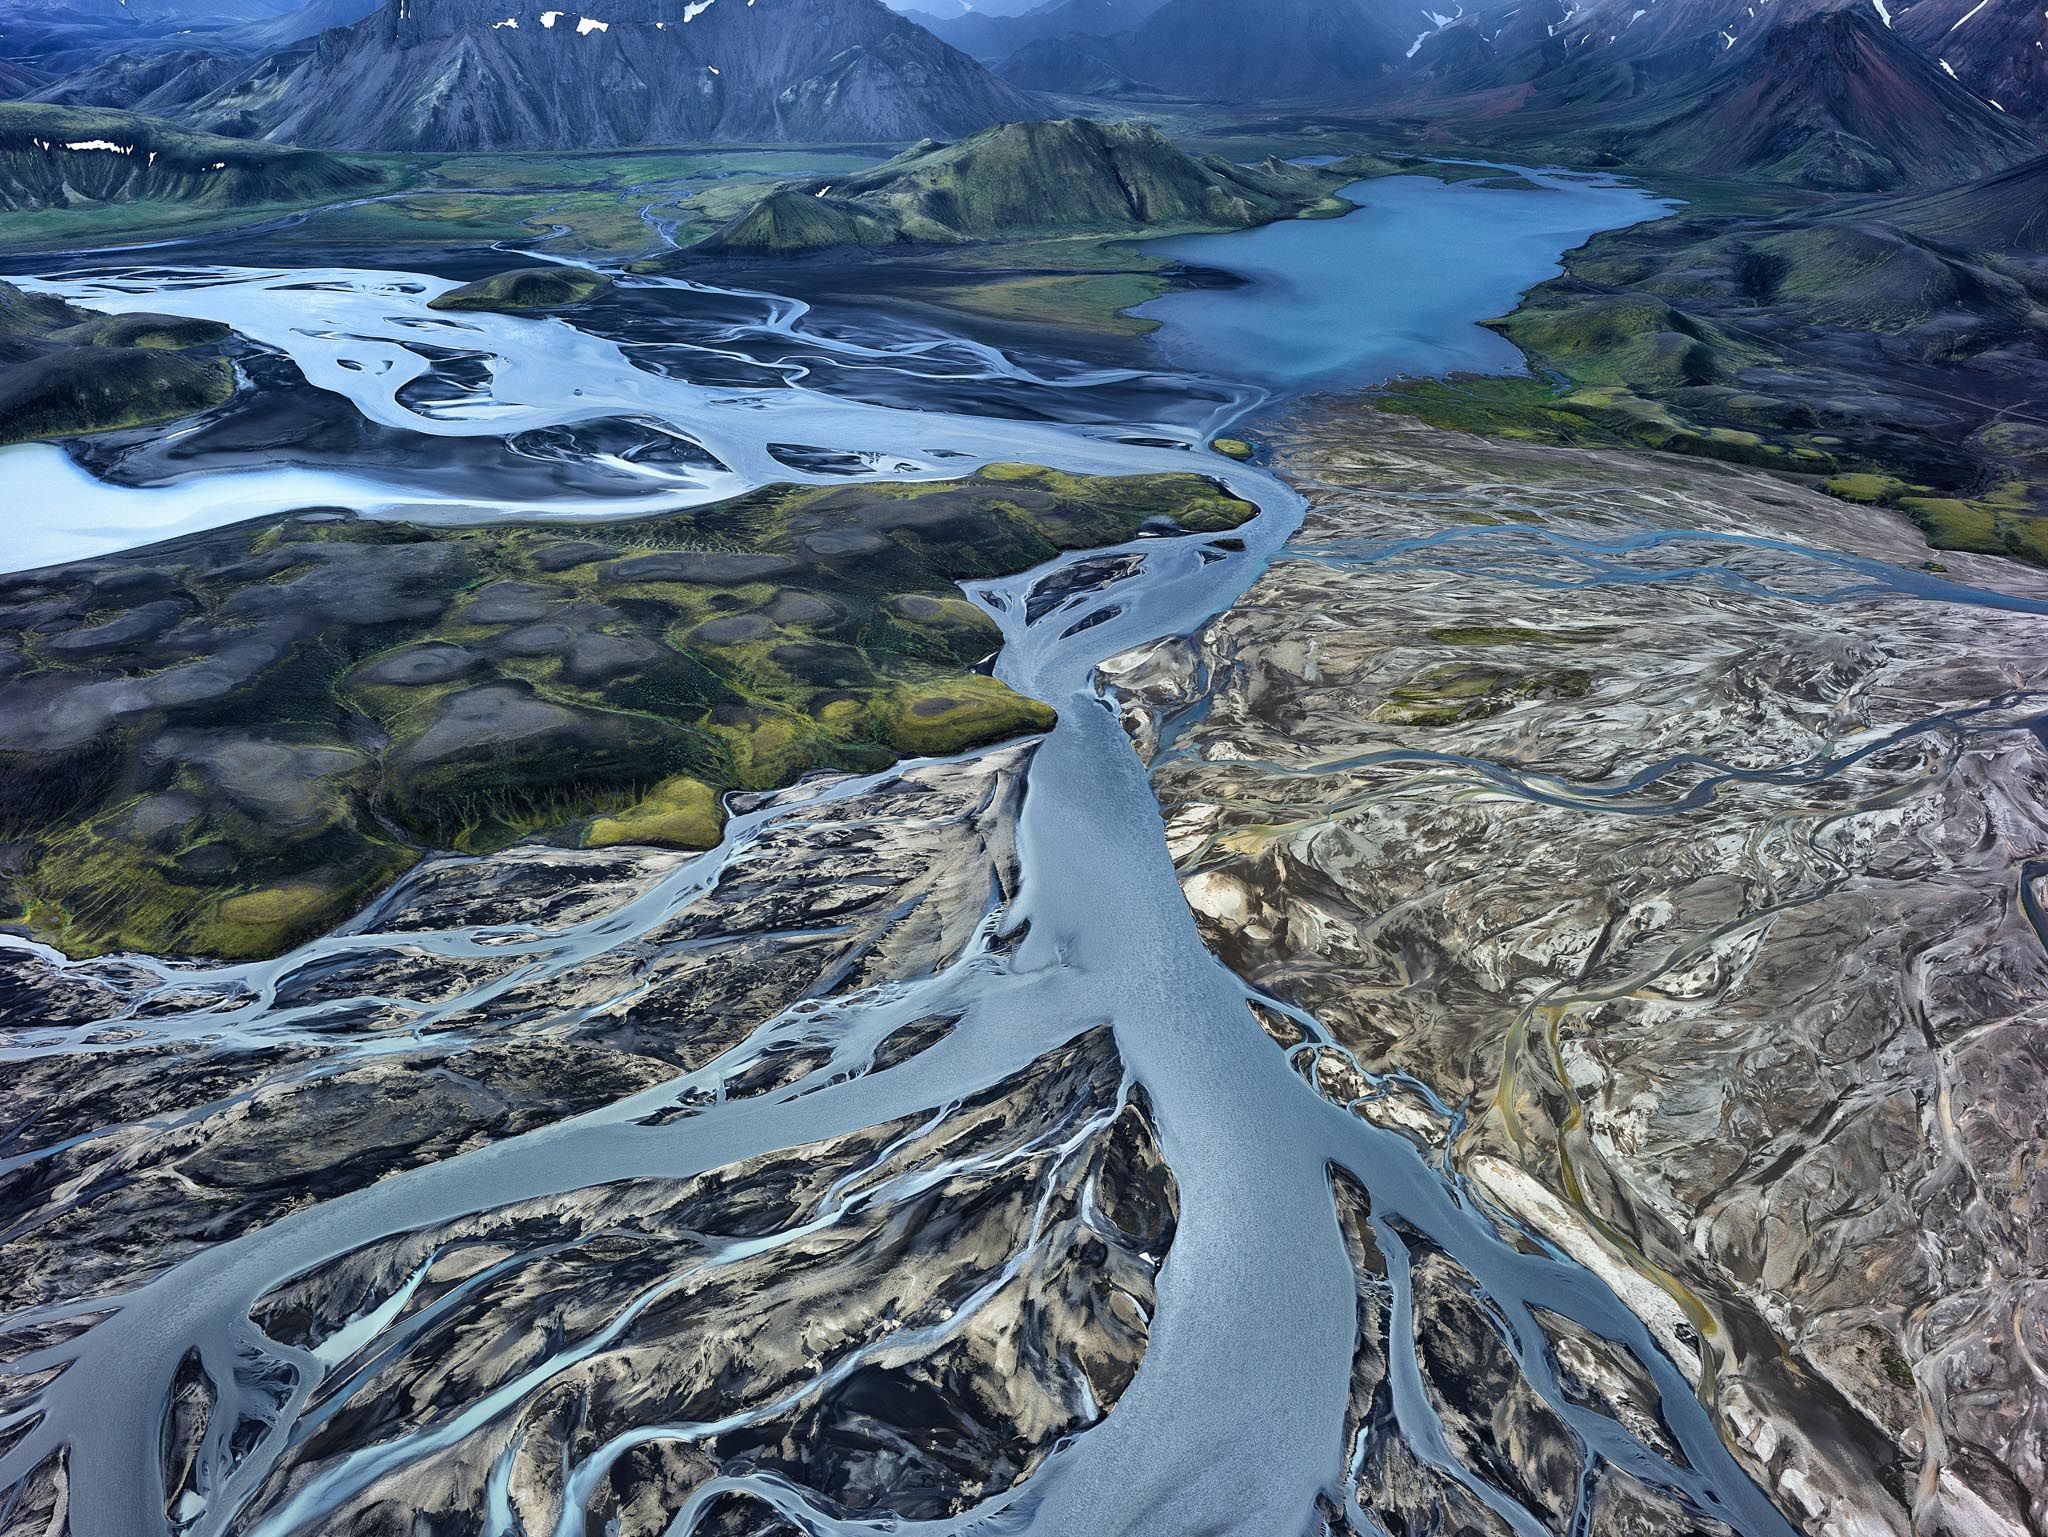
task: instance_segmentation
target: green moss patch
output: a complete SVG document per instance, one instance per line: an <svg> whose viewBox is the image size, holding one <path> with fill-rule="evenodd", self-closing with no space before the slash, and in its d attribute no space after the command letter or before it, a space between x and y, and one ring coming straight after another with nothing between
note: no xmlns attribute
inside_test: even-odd
<svg viewBox="0 0 2048 1537"><path fill-rule="evenodd" d="M1592 644L1611 637L1613 630L1603 627L1571 631L1553 631L1512 624L1449 626L1434 628L1428 632L1431 639L1442 644L1462 647L1523 646L1562 646Z"/></svg>
<svg viewBox="0 0 2048 1537"><path fill-rule="evenodd" d="M1025 732L1050 730L1057 717L1049 706L1017 694L999 681L981 675L956 679L902 685L874 703L874 719L883 738L892 749L906 756L944 756Z"/></svg>
<svg viewBox="0 0 2048 1537"><path fill-rule="evenodd" d="M1896 505L1923 531L1931 548L2006 556L2048 566L2048 515L2033 505L2028 484L2012 481L1986 497L1972 499L1916 496L1899 497Z"/></svg>
<svg viewBox="0 0 2048 1537"><path fill-rule="evenodd" d="M689 775L662 782L644 799L615 816L595 818L590 824L584 840L587 847L599 848L620 845L650 845L697 851L714 846L720 838L724 819L718 791L712 786Z"/></svg>
<svg viewBox="0 0 2048 1537"><path fill-rule="evenodd" d="M16 665L0 676L0 842L16 850L0 893L34 932L76 954L131 950L244 957L272 953L336 923L428 850L491 851L523 838L698 848L717 841L722 790L776 788L814 770L872 772L905 755L948 754L1053 724L1053 712L974 670L1001 642L998 628L960 595L959 581L1021 572L1064 550L1120 542L1147 528L1210 531L1238 526L1255 510L1195 474L1104 480L1009 464L957 482L771 489L679 515L590 525L435 527L327 516L263 520L116 557L0 579L0 624L20 638Z"/></svg>
<svg viewBox="0 0 2048 1537"><path fill-rule="evenodd" d="M1895 477L1865 472L1835 475L1825 483L1824 490L1836 497L1863 505L1891 505L1907 489L1905 483Z"/></svg>
<svg viewBox="0 0 2048 1537"><path fill-rule="evenodd" d="M1435 727L1490 717L1530 699L1573 699L1585 697L1591 690L1591 673L1576 668L1527 671L1511 667L1455 663L1432 667L1403 684L1389 688L1385 701L1374 711L1373 719L1390 724Z"/></svg>

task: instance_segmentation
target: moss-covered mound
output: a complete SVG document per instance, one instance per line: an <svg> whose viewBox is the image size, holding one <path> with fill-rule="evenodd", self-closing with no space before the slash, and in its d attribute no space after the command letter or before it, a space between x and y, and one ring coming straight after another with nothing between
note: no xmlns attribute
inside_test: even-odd
<svg viewBox="0 0 2048 1537"><path fill-rule="evenodd" d="M1071 120L1003 124L952 144L923 144L871 171L780 188L700 244L700 250L772 253L904 243L947 245L1062 233L1242 228L1283 218L1349 210L1333 193L1348 178L1275 161L1248 167L1216 157L1190 157L1150 125Z"/></svg>
<svg viewBox="0 0 2048 1537"><path fill-rule="evenodd" d="M780 786L813 769L875 770L904 755L948 754L1051 724L1051 712L974 670L1001 635L954 583L1024 570L1062 550L1119 541L1164 517L1192 530L1234 527L1254 511L1198 476L1096 481L1012 464L957 483L770 490L676 517L584 526L429 528L316 513L200 534L136 553L1 580L0 741L0 871L16 921L75 954L124 949L230 956L266 955L331 926L429 849L491 850L521 838L704 847L720 835L720 790Z"/></svg>
<svg viewBox="0 0 2048 1537"><path fill-rule="evenodd" d="M583 268L550 265L515 269L497 274L454 288L429 301L429 308L446 311L492 311L512 313L566 309L591 301L609 290L612 282L605 275Z"/></svg>
<svg viewBox="0 0 2048 1537"><path fill-rule="evenodd" d="M232 367L224 359L139 348L82 347L68 350L0 371L0 443L70 436L141 426L175 419L220 406L231 397L235 385Z"/></svg>
<svg viewBox="0 0 2048 1537"><path fill-rule="evenodd" d="M224 404L235 388L234 366L218 351L231 335L227 327L212 322L151 314L103 316L0 282L0 444L79 435L170 421Z"/></svg>

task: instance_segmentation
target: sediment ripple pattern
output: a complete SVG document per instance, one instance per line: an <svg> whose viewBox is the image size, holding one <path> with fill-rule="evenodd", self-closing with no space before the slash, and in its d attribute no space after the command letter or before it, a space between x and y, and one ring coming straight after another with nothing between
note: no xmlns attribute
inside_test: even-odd
<svg viewBox="0 0 2048 1537"><path fill-rule="evenodd" d="M1681 465L1646 485L1639 460L1460 441L1335 407L1297 416L1281 461L1312 497L1303 532L1239 605L1192 642L1168 642L1109 664L1129 725L1152 757L1185 890L1218 953L1277 999L1268 1028L1322 1094L1392 1128L1613 1278L1687 1367L1729 1436L1793 1512L1819 1530L2033 1531L2042 1517L2044 1393L2020 1341L2040 1336L2043 1267L2031 1215L2039 1185L2048 952L2038 890L2048 845L2048 583L2004 561L1929 553L1909 526L1754 474ZM1406 1241L1382 1260L1413 1265L1428 1251Z"/></svg>

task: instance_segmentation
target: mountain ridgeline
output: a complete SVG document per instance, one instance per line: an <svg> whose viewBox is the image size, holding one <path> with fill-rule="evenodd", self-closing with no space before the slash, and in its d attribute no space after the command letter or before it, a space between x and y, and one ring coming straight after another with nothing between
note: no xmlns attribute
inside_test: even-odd
<svg viewBox="0 0 2048 1537"><path fill-rule="evenodd" d="M561 9L533 0L390 0L363 22L323 33L307 51L266 57L182 109L191 122L232 121L267 139L311 146L379 150L558 150L701 142L844 142L948 137L1039 112L1034 100L876 0L591 0L587 10Z"/></svg>
<svg viewBox="0 0 2048 1537"><path fill-rule="evenodd" d="M786 254L835 247L967 243L1041 234L1246 227L1304 214L1341 212L1348 207L1333 195L1342 178L1276 161L1248 168L1217 157L1191 157L1149 125L1073 119L1005 124L951 144L923 144L871 171L829 182L794 183L778 189L700 245L701 250Z"/></svg>

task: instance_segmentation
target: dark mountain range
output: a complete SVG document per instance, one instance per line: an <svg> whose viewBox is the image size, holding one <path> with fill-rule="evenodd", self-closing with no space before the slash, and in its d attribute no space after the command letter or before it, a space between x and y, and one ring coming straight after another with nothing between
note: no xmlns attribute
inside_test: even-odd
<svg viewBox="0 0 2048 1537"><path fill-rule="evenodd" d="M1567 12L1553 0L1465 17L1425 38L1377 103L1385 110L1418 110L1483 140L1539 142L1571 157L1681 169L1716 175L1745 174L1837 191L1901 190L1967 181L2023 159L2038 147L2028 127L1971 91L1866 0L1774 0L1767 6L1736 0L1598 0Z"/></svg>
<svg viewBox="0 0 2048 1537"><path fill-rule="evenodd" d="M1778 28L1830 10L1861 12L1899 37L1964 87L2008 115L2032 119L2048 108L2048 20L2030 0L1774 0L1764 5L1748 0L1584 0L1567 5L1560 0L1487 0L1422 40L1402 75L1411 84L1453 94L1515 87L1526 93L1516 106L1569 107L1639 96L1718 67L1726 55Z"/></svg>
<svg viewBox="0 0 2048 1537"><path fill-rule="evenodd" d="M2024 154L2028 141L2012 131L2048 114L2048 16L2030 0L1500 0L1376 0L1069 0L1013 18L963 17L933 24L1019 86L1051 93L1115 98L1141 87L1214 102L1300 102L1424 115L1460 125L1499 124L1499 135L1686 168L1749 171L1826 188L1906 188L1985 173ZM1149 9L1139 24L1118 32L1122 6Z"/></svg>
<svg viewBox="0 0 2048 1537"><path fill-rule="evenodd" d="M849 245L952 244L1054 233L1115 232L1199 227L1240 228L1323 208L1337 180L1305 168L1280 164L1246 167L1218 158L1192 158L1149 125L1070 120L1002 125L953 144L920 146L884 165L834 182L793 183L779 189L702 244L704 249L784 253Z"/></svg>
<svg viewBox="0 0 2048 1537"><path fill-rule="evenodd" d="M875 0L606 0L599 17L522 0L389 0L375 14L354 26L324 33L303 53L271 57L183 109L189 121L224 124L274 140L325 147L446 150L569 149L733 140L832 141L948 137L1039 112L1035 101Z"/></svg>
<svg viewBox="0 0 2048 1537"><path fill-rule="evenodd" d="M1678 165L1709 174L1753 173L1823 189L1865 191L1946 184L1982 175L2021 159L2035 147L2030 136L1964 88L1863 7L1800 16L1763 30L1734 49L1690 91L1665 91L1641 125L1615 134L1615 152L1646 164Z"/></svg>
<svg viewBox="0 0 2048 1537"><path fill-rule="evenodd" d="M1959 82L2006 113L2036 123L2048 118L2048 35L2048 13L2032 0L1916 0L1894 8L1893 25L1900 35L1952 71Z"/></svg>

